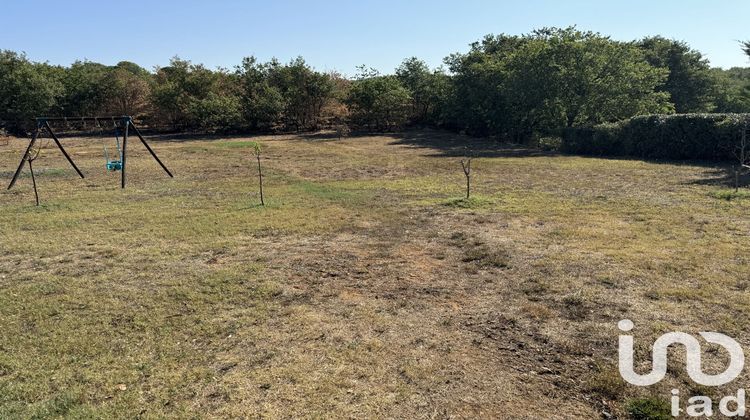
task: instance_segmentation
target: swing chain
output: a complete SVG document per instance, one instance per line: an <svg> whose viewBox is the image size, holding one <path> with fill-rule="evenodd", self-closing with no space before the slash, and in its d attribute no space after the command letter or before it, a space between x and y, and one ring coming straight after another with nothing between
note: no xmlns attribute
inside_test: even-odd
<svg viewBox="0 0 750 420"><path fill-rule="evenodd" d="M104 151L106 162L106 167L107 171L118 171L122 169L122 154L120 145L119 134L119 126L117 125L117 121L113 119L113 123L115 134L116 140L117 156L117 160L110 159L108 151L105 143L104 147ZM95 120L100 129L100 137L103 130L97 119Z"/></svg>

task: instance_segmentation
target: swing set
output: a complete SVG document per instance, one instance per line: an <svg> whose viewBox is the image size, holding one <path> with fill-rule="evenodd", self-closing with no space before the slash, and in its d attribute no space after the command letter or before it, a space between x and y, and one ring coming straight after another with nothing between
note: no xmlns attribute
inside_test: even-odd
<svg viewBox="0 0 750 420"><path fill-rule="evenodd" d="M51 138L78 175L83 179L84 175L74 162L62 145L58 137L49 122L63 122L67 126L72 122L80 122L85 126L86 122L92 122L98 130L99 136L103 137L104 128L102 123L109 122L113 124L116 143L116 156L110 157L109 150L104 146L105 167L108 172L113 171L121 173L121 189L126 187L126 164L128 137L131 128L151 155L158 163L168 176L173 178L173 175L156 154L141 134L130 116L100 116L95 117L36 117L36 127L28 146L22 157L20 162L8 187L8 191L15 185L25 164L28 163L34 187L37 205L39 205L38 195L36 191L36 181L34 176L32 162L38 158L44 146L40 136L44 130Z"/></svg>

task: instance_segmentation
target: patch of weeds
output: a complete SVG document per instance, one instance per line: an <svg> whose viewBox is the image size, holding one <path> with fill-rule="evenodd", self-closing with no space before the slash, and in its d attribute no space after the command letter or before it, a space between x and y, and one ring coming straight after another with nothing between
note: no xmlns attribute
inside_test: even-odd
<svg viewBox="0 0 750 420"><path fill-rule="evenodd" d="M574 356L586 356L590 355L590 350L585 343L582 342L582 340L569 337L565 337L557 343L559 349L558 354L568 354Z"/></svg>
<svg viewBox="0 0 750 420"><path fill-rule="evenodd" d="M473 196L469 198L452 199L447 201L442 204L447 207L465 209L478 209L490 207L494 204L494 200L487 197L479 196Z"/></svg>
<svg viewBox="0 0 750 420"><path fill-rule="evenodd" d="M717 316L717 318L715 322L717 326L716 331L721 331L726 334L733 336L740 335L744 333L744 321L741 317L737 317L733 315L726 314L722 314ZM710 395L708 394L698 394L701 395Z"/></svg>
<svg viewBox="0 0 750 420"><path fill-rule="evenodd" d="M536 301L540 300L542 296L548 292L550 288L548 284L544 283L537 279L530 279L529 281L525 282L522 288L523 293L527 295L528 299L532 301Z"/></svg>
<svg viewBox="0 0 750 420"><path fill-rule="evenodd" d="M30 418L35 419L40 419L58 417L63 417L80 404L77 398L70 393L64 393L42 403L35 404L30 407L33 414L31 414Z"/></svg>
<svg viewBox="0 0 750 420"><path fill-rule="evenodd" d="M740 291L744 291L748 290L748 286L750 285L750 282L743 280L739 280L734 286L735 290Z"/></svg>
<svg viewBox="0 0 750 420"><path fill-rule="evenodd" d="M588 312L588 306L584 297L579 293L575 293L565 296L562 300L563 308L565 309L566 317L572 320L581 320L585 318Z"/></svg>
<svg viewBox="0 0 750 420"><path fill-rule="evenodd" d="M713 198L729 201L736 200L746 199L750 198L750 190L737 190L739 191L731 190L718 190L720 191L715 191L710 194Z"/></svg>
<svg viewBox="0 0 750 420"><path fill-rule="evenodd" d="M462 259L463 262L474 262L483 267L508 268L510 261L510 254L503 248L495 249L491 248L485 244L481 244L473 247L466 250Z"/></svg>
<svg viewBox="0 0 750 420"><path fill-rule="evenodd" d="M627 405L626 408L631 417L636 420L665 420L672 419L669 403L661 398L651 397L630 400Z"/></svg>
<svg viewBox="0 0 750 420"><path fill-rule="evenodd" d="M56 168L41 168L37 169L36 166L34 170L36 178L43 177L60 177L68 175L69 173L68 169ZM30 172L25 171L20 174L19 178L31 178ZM36 180L39 181L39 179Z"/></svg>
<svg viewBox="0 0 750 420"><path fill-rule="evenodd" d="M468 235L463 232L460 231L456 231L451 234L450 239L451 244L455 246L463 246L468 240Z"/></svg>
<svg viewBox="0 0 750 420"><path fill-rule="evenodd" d="M343 201L349 201L358 196L352 191L346 190L335 186L319 183L304 181L296 184L295 187L305 194L308 194L321 199L338 202Z"/></svg>
<svg viewBox="0 0 750 420"><path fill-rule="evenodd" d="M603 276L598 278L599 282L603 285L608 288L613 289L619 288L619 286L620 286L618 281L608 276Z"/></svg>
<svg viewBox="0 0 750 420"><path fill-rule="evenodd" d="M480 267L508 268L510 265L510 253L505 249L501 247L492 247L479 239L471 237L463 232L457 231L452 234L450 238L450 244L464 250L464 254L461 260L466 263L474 263Z"/></svg>
<svg viewBox="0 0 750 420"><path fill-rule="evenodd" d="M186 146L182 148L182 151L188 154L195 154L199 153L202 154L210 152L208 151L210 150L206 147L202 146Z"/></svg>
<svg viewBox="0 0 750 420"><path fill-rule="evenodd" d="M689 380L690 386L690 393L693 395L697 395L706 396L712 399L716 399L719 396L716 388L695 383Z"/></svg>
<svg viewBox="0 0 750 420"><path fill-rule="evenodd" d="M0 377L9 375L13 372L13 368L10 365L0 361Z"/></svg>
<svg viewBox="0 0 750 420"><path fill-rule="evenodd" d="M232 149L237 148L254 148L257 142L251 141L228 141L224 142L216 143L214 147L223 148L228 148Z"/></svg>
<svg viewBox="0 0 750 420"><path fill-rule="evenodd" d="M661 299L661 295L658 290L657 290L651 289L653 290L646 291L644 294L645 297L651 300L659 300Z"/></svg>
<svg viewBox="0 0 750 420"><path fill-rule="evenodd" d="M529 302L531 303L524 304L521 308L521 310L532 318L541 321L549 319L553 317L553 312L546 306L542 304L535 303Z"/></svg>
<svg viewBox="0 0 750 420"><path fill-rule="evenodd" d="M610 400L618 400L626 388L626 384L619 373L618 369L602 369L597 364L597 371L586 384L587 390Z"/></svg>
<svg viewBox="0 0 750 420"><path fill-rule="evenodd" d="M699 301L704 299L710 294L703 290L699 290L687 287L671 287L662 289L657 292L660 297L668 298L672 300L680 302L685 301Z"/></svg>

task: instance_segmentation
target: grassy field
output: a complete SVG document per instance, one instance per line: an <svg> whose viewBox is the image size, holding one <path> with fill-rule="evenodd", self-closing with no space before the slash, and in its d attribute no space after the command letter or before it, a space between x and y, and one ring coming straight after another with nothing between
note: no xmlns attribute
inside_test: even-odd
<svg viewBox="0 0 750 420"><path fill-rule="evenodd" d="M88 139L64 140L87 178L81 181L56 150L48 148L35 164L43 206L36 208L27 172L13 190L0 192L0 418L187 418L222 417L573 418L627 417L627 407L648 397L668 398L671 387L694 391L682 365L670 366L669 379L649 389L626 386L617 374L617 320L632 318L641 357L661 332L718 330L750 347L750 196L726 192L724 167L562 156L477 142L467 150L468 139L428 130L394 135L331 140L323 135L212 139L156 139L151 143L176 176L169 180L138 142L130 145L129 189L118 189L118 175L104 172L101 142ZM259 207L250 140L263 144L267 206ZM14 140L0 148L0 176L8 181L26 141ZM467 152L475 155L474 200L461 200L464 180L459 161ZM705 362L721 363L720 353Z"/></svg>

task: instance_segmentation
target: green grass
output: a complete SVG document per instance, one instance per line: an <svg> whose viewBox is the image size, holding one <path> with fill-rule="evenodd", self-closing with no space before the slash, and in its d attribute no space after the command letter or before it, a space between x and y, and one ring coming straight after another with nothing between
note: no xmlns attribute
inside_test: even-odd
<svg viewBox="0 0 750 420"><path fill-rule="evenodd" d="M362 197L363 192L355 189L348 189L337 185L333 183L327 183L303 181L293 185L295 189L306 197L311 197L328 201L342 203L349 203Z"/></svg>
<svg viewBox="0 0 750 420"><path fill-rule="evenodd" d="M721 190L712 192L711 196L718 199L729 201L746 199L750 198L750 191L746 190L738 190L736 191L732 189Z"/></svg>
<svg viewBox="0 0 750 420"><path fill-rule="evenodd" d="M221 148L230 149L234 149L238 148L242 149L246 148L251 149L255 148L258 142L252 141L247 141L241 140L243 141L223 141L219 143L216 143L214 147Z"/></svg>
<svg viewBox="0 0 750 420"><path fill-rule="evenodd" d="M490 208L496 202L491 198L479 196L474 195L468 198L464 198L452 199L446 201L444 205L448 207L464 209L475 209Z"/></svg>
<svg viewBox="0 0 750 420"><path fill-rule="evenodd" d="M602 400L623 419L633 407L645 412L657 404L629 404L639 393L617 379L615 321L625 316L636 321L638 342L646 343L665 331L717 331L740 334L749 327L750 288L747 284L750 204L744 195L720 192L708 182L716 168L569 156L483 157L475 164L471 199L462 199L465 183L458 160L441 149L402 145L398 136L376 136L317 143L292 136L267 136L250 139L154 142L153 146L176 176L169 180L138 144L131 149L128 189L119 189L118 174L104 172L100 148L88 141L65 140L87 178L80 181L62 158L50 152L35 162L43 206L35 207L29 179L25 175L14 189L0 194L0 418L67 418L420 417L426 413L458 417L554 417L563 412L582 419L600 416ZM262 142L266 206L260 206L254 162L248 148ZM0 151L0 166L9 177L25 142L16 140ZM689 384L683 373L669 370L668 385L685 389ZM427 131L438 138L454 136Z"/></svg>

